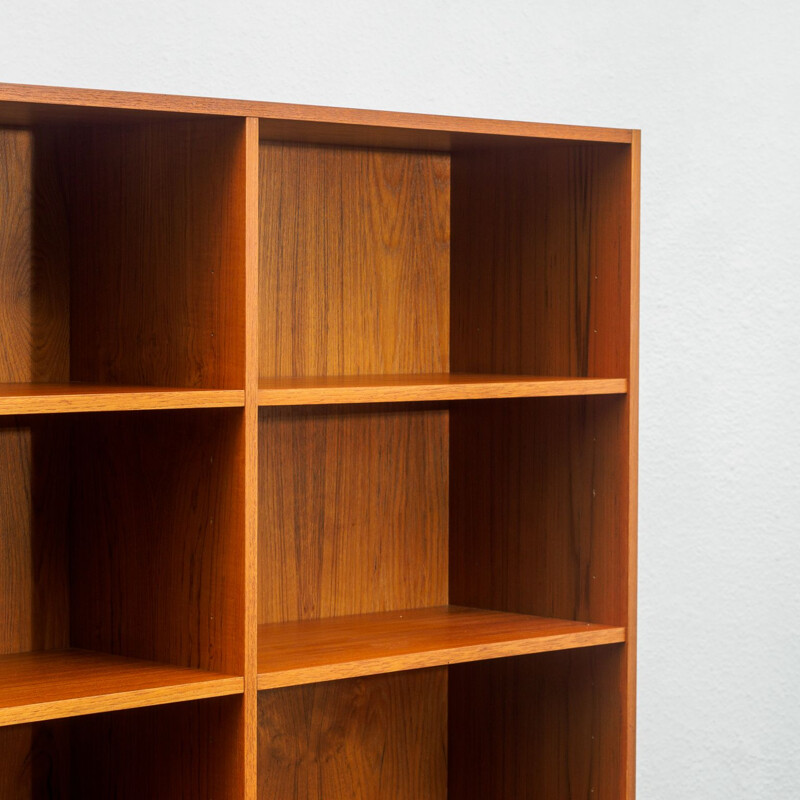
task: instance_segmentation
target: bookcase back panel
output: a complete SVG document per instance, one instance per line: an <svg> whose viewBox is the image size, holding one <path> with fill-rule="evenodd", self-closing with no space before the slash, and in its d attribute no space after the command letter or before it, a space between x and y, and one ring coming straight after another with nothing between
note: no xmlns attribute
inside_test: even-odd
<svg viewBox="0 0 800 800"><path fill-rule="evenodd" d="M69 377L69 292L68 241L65 214L58 187L56 167L52 149L44 138L25 128L0 128L0 273L0 383L13 382L67 381Z"/></svg>
<svg viewBox="0 0 800 800"><path fill-rule="evenodd" d="M0 796L6 800L29 800L114 797L124 800L187 798L231 798L243 796L241 712L241 697L215 699L108 713L0 728Z"/></svg>
<svg viewBox="0 0 800 800"><path fill-rule="evenodd" d="M451 367L453 372L488 372L587 377L628 377L629 367L631 253L630 180L630 145L533 143L525 147L501 147L455 152L452 157L452 306Z"/></svg>
<svg viewBox="0 0 800 800"><path fill-rule="evenodd" d="M449 286L450 166L448 154L264 142L260 150L260 376L287 376L446 372L449 367Z"/></svg>
<svg viewBox="0 0 800 800"><path fill-rule="evenodd" d="M447 668L442 667L259 692L258 797L262 800L348 800L352 798L406 800L447 800Z"/></svg>
<svg viewBox="0 0 800 800"><path fill-rule="evenodd" d="M59 720L40 723L0 727L0 797L10 800L40 800L54 798L59 800L70 797L70 775L69 720Z"/></svg>
<svg viewBox="0 0 800 800"><path fill-rule="evenodd" d="M244 583L242 421L240 410L197 410L75 415L72 468L75 476L71 515L71 641L73 646L232 674L242 674L244 667Z"/></svg>
<svg viewBox="0 0 800 800"><path fill-rule="evenodd" d="M518 399L453 403L450 414L451 447L450 452L450 599L457 604L589 622L627 625L628 502L627 457L627 397L588 397Z"/></svg>
<svg viewBox="0 0 800 800"><path fill-rule="evenodd" d="M488 798L542 798L548 800L615 800L625 797L624 712L625 705L622 674L625 650L619 645L486 661L449 667L449 800L484 800Z"/></svg>
<svg viewBox="0 0 800 800"><path fill-rule="evenodd" d="M180 120L93 125L70 124L24 129L0 129L0 301L0 382L83 382L241 389L244 379L244 191L245 167L243 121Z"/></svg>
<svg viewBox="0 0 800 800"><path fill-rule="evenodd" d="M70 226L72 324L71 333L71 378L97 382L213 388L243 387L244 353L244 287L242 276L244 257L244 127L240 121L159 121L120 125L64 126L55 133Z"/></svg>
<svg viewBox="0 0 800 800"><path fill-rule="evenodd" d="M69 492L69 428L52 417L0 417L0 540L2 544L0 570L0 655L68 646L69 640L69 569L67 527Z"/></svg>
<svg viewBox="0 0 800 800"><path fill-rule="evenodd" d="M87 716L72 720L70 728L70 768L71 798L99 798L112 797L124 800L187 798L243 798L242 718L241 697L213 699Z"/></svg>
<svg viewBox="0 0 800 800"><path fill-rule="evenodd" d="M448 410L442 406L414 403L408 405L304 407L261 410L259 432L259 623L275 622L447 604L448 455Z"/></svg>

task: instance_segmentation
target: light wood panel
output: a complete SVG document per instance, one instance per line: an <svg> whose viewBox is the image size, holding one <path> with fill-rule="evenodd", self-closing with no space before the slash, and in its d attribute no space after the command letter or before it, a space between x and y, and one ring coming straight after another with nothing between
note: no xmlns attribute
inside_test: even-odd
<svg viewBox="0 0 800 800"><path fill-rule="evenodd" d="M240 172L241 123L237 121L207 120L60 127L52 131L69 218L71 293L70 370L72 380L97 383L227 389L242 388L244 361L244 204Z"/></svg>
<svg viewBox="0 0 800 800"><path fill-rule="evenodd" d="M259 694L259 797L287 800L337 800L346 798L408 800L446 800L447 791L447 675L445 667L273 690Z"/></svg>
<svg viewBox="0 0 800 800"><path fill-rule="evenodd" d="M259 689L264 689L472 661L621 642L626 638L624 628L454 606L437 607L264 625L259 627Z"/></svg>
<svg viewBox="0 0 800 800"><path fill-rule="evenodd" d="M72 646L242 676L244 665L244 573L242 421L241 410L196 410L74 415L72 471L81 479L74 482L71 513L73 534L70 539L70 625Z"/></svg>
<svg viewBox="0 0 800 800"><path fill-rule="evenodd" d="M121 386L98 384L9 383L0 385L0 415L11 414L38 414L107 411L161 410L166 409L239 407L244 406L244 392L240 390L211 390Z"/></svg>
<svg viewBox="0 0 800 800"><path fill-rule="evenodd" d="M290 104L69 88L0 83L0 121L16 125L37 121L70 118L109 119L131 118L131 111L182 114L222 115L260 118L263 138L295 140L307 138L311 140L388 147L415 147L443 149L470 143L522 138L626 142L631 142L632 130L509 121Z"/></svg>
<svg viewBox="0 0 800 800"><path fill-rule="evenodd" d="M260 217L260 372L262 377L438 372L448 372L449 298L449 157L439 154L263 143L260 161L261 212Z"/></svg>
<svg viewBox="0 0 800 800"><path fill-rule="evenodd" d="M625 626L627 619L627 442L625 396L582 398L549 398L454 404L450 412L450 598L453 603L551 617Z"/></svg>
<svg viewBox="0 0 800 800"><path fill-rule="evenodd" d="M447 518L448 514L447 411L445 407L415 404L382 406L379 411L367 406L306 407L273 409L260 412L259 451L259 622L266 623L447 604Z"/></svg>
<svg viewBox="0 0 800 800"><path fill-rule="evenodd" d="M493 148L478 152L452 154L452 313L451 370L455 372L490 372L582 377L619 378L629 374L631 256L630 245L630 147L609 145L542 145L511 149Z"/></svg>
<svg viewBox="0 0 800 800"><path fill-rule="evenodd" d="M567 379L518 375L463 374L441 373L424 375L324 376L261 379L259 383L259 405L266 406L353 403L443 401L453 400L605 394L618 394L627 392L627 379Z"/></svg>
<svg viewBox="0 0 800 800"><path fill-rule="evenodd" d="M459 800L494 798L544 798L551 800L617 800L626 796L624 786L625 763L622 748L623 706L620 695L620 673L623 655L621 644L607 647L542 654L459 665L449 667L449 797Z"/></svg>
<svg viewBox="0 0 800 800"><path fill-rule="evenodd" d="M242 678L80 650L71 649L42 651L0 656L0 726L129 708L240 693L244 687Z"/></svg>

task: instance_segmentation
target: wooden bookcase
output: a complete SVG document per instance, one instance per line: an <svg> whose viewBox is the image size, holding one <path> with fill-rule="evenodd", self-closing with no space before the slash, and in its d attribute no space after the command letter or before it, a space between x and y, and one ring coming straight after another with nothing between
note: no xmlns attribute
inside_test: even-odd
<svg viewBox="0 0 800 800"><path fill-rule="evenodd" d="M634 789L639 133L631 131L0 84L0 798L306 798L632 800Z"/></svg>

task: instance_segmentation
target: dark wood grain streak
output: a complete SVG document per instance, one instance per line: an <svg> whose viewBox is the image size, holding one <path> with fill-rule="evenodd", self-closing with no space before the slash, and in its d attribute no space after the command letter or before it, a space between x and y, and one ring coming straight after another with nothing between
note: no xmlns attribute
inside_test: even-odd
<svg viewBox="0 0 800 800"><path fill-rule="evenodd" d="M378 410L362 406L280 408L260 411L259 456L259 572L260 576L259 623L277 622L445 604L447 600L447 409L423 404L387 404Z"/></svg>
<svg viewBox="0 0 800 800"><path fill-rule="evenodd" d="M447 793L447 668L434 668L261 692L259 696L259 797L286 800L345 800L353 797L362 800L445 800Z"/></svg>
<svg viewBox="0 0 800 800"><path fill-rule="evenodd" d="M260 163L261 210L260 217L260 369L262 377L438 372L448 371L449 299L449 157L438 154L262 143Z"/></svg>
<svg viewBox="0 0 800 800"><path fill-rule="evenodd" d="M456 153L452 157L452 258L451 367L454 372L524 373L537 375L614 378L627 378L630 329L630 148L618 145L580 145L546 145Z"/></svg>
<svg viewBox="0 0 800 800"><path fill-rule="evenodd" d="M625 764L622 747L623 709L619 694L623 650L619 644L577 651L540 654L449 667L449 797L458 800L484 800L488 798L513 798L517 800L617 800L625 796L624 781Z"/></svg>
<svg viewBox="0 0 800 800"><path fill-rule="evenodd" d="M244 666L243 506L242 411L209 409L200 411L128 412L124 414L83 414L74 416L72 528L70 543L71 583L71 642L73 646L241 676Z"/></svg>
<svg viewBox="0 0 800 800"><path fill-rule="evenodd" d="M64 720L0 728L0 796L5 800L58 800L70 798L70 771L69 722Z"/></svg>

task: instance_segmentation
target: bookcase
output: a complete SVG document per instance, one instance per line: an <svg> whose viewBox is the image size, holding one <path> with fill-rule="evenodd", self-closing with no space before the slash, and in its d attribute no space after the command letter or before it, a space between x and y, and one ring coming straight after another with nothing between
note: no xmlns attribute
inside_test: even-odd
<svg viewBox="0 0 800 800"><path fill-rule="evenodd" d="M639 131L0 84L0 798L305 798L633 800L634 788L639 176Z"/></svg>

